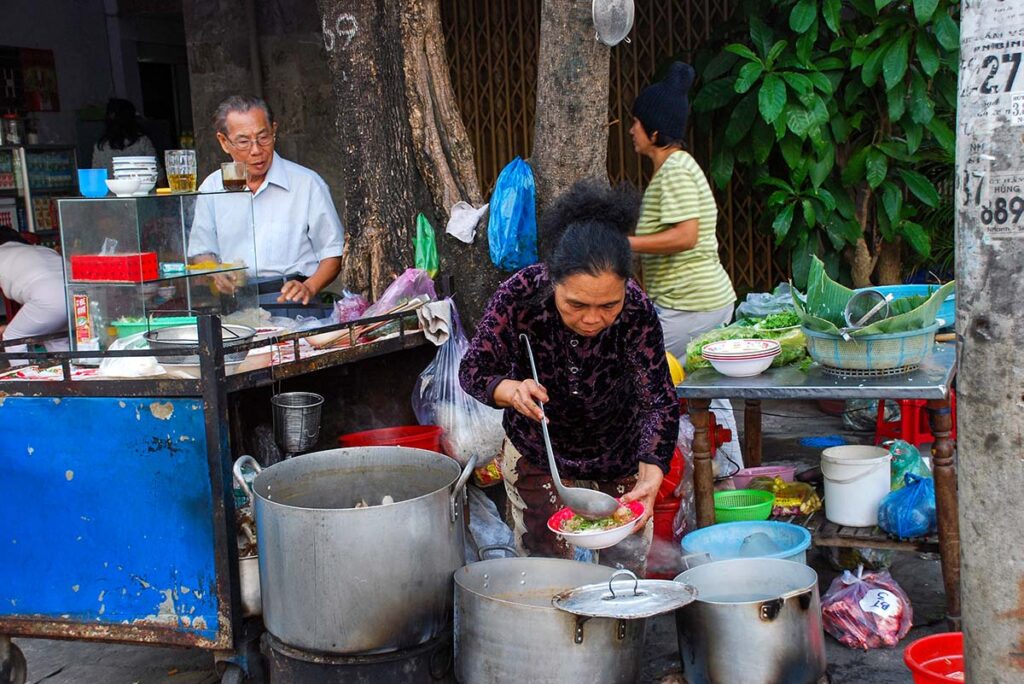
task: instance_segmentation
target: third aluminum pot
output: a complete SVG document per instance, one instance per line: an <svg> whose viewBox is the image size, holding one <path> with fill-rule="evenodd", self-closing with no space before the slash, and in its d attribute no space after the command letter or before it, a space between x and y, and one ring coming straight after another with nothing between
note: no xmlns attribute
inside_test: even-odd
<svg viewBox="0 0 1024 684"><path fill-rule="evenodd" d="M691 568L674 579L697 588L697 601L675 612L679 645L686 681L690 684L778 684L816 684L825 674L826 662L817 574L804 564L780 559L752 558L713 562Z"/></svg>

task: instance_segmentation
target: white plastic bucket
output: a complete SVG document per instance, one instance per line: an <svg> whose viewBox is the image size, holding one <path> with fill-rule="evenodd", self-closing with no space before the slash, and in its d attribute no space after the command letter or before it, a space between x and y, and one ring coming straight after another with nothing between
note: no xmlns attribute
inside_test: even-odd
<svg viewBox="0 0 1024 684"><path fill-rule="evenodd" d="M887 450L881 447L854 445L843 445L824 449L821 458L821 467L824 478L825 514L828 520L838 525L861 527L876 526L878 507L881 501L890 492L890 466L891 456Z"/></svg>

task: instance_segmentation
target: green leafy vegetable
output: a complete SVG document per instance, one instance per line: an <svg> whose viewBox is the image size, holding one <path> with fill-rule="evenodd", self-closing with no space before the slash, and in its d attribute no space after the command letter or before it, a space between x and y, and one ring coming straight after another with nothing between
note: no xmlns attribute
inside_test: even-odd
<svg viewBox="0 0 1024 684"><path fill-rule="evenodd" d="M688 344L685 365L686 372L711 366L710 362L703 359L701 353L705 345L717 341L737 339L776 339L781 345L781 352L772 362L772 367L780 367L801 361L806 355L806 339L800 328L792 328L784 330L763 330L735 323L727 327L714 329L694 339Z"/></svg>

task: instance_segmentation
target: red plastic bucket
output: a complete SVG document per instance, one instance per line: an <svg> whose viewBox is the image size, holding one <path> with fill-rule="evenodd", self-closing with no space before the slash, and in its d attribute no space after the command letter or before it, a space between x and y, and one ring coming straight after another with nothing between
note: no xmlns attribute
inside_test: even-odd
<svg viewBox="0 0 1024 684"><path fill-rule="evenodd" d="M681 551L679 540L673 535L673 522L680 505L679 498L668 502L655 504L653 516L654 528L653 533L654 539L647 558L647 572L646 577L650 579L672 579L682 571L681 558Z"/></svg>
<svg viewBox="0 0 1024 684"><path fill-rule="evenodd" d="M963 645L963 636L961 632L952 632L932 635L916 640L907 646L904 652L904 662L912 672L914 684L953 684L964 682Z"/></svg>
<svg viewBox="0 0 1024 684"><path fill-rule="evenodd" d="M656 509L659 504L676 499L674 492L680 481L682 480L685 468L685 463L682 452L676 447L670 463L670 470L664 477L655 501Z"/></svg>
<svg viewBox="0 0 1024 684"><path fill-rule="evenodd" d="M364 431L342 435L337 439L340 447L380 446L400 446L425 449L443 454L440 442L442 431L439 426L401 426Z"/></svg>

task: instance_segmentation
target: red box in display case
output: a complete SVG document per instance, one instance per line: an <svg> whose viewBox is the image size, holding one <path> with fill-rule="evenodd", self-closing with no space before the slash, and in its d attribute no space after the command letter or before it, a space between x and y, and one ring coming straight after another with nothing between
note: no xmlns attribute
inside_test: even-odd
<svg viewBox="0 0 1024 684"><path fill-rule="evenodd" d="M156 252L145 252L108 255L74 255L70 257L71 279L78 281L141 282L158 279L158 265Z"/></svg>

